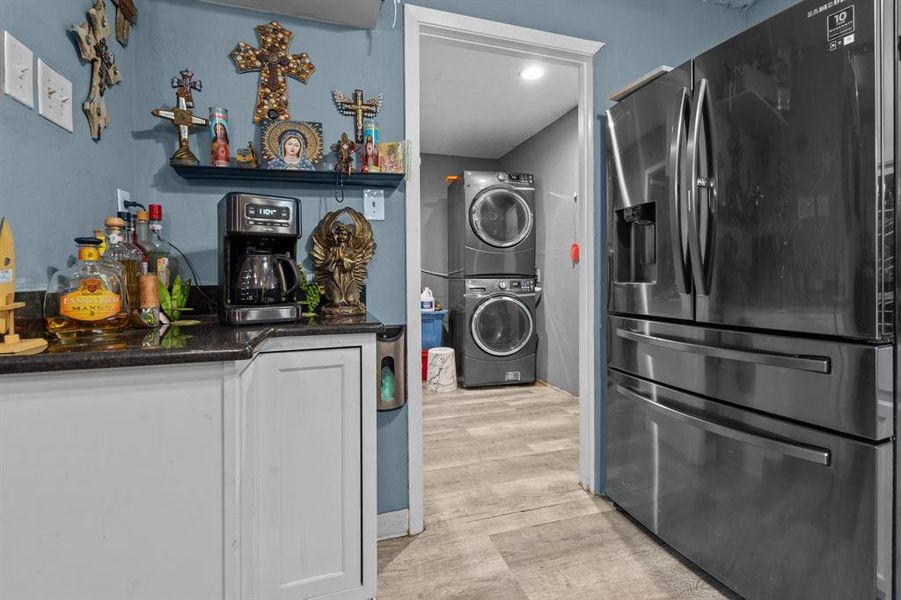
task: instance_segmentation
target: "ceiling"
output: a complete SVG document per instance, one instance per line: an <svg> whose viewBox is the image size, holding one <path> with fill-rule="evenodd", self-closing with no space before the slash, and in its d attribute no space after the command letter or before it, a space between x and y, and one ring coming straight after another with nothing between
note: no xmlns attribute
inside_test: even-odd
<svg viewBox="0 0 901 600"><path fill-rule="evenodd" d="M367 29L374 29L382 0L201 0L211 3L261 11Z"/></svg>
<svg viewBox="0 0 901 600"><path fill-rule="evenodd" d="M421 151L425 153L496 159L502 156L578 105L578 69L574 66L535 61L521 54L508 53L433 37L422 37L421 53ZM527 82L518 75L525 67L539 64L544 70L544 77Z"/></svg>

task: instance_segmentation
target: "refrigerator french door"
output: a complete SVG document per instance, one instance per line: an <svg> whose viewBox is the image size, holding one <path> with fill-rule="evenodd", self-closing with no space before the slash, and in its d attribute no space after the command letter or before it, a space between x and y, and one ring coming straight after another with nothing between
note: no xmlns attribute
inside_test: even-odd
<svg viewBox="0 0 901 600"><path fill-rule="evenodd" d="M683 555L746 598L890 598L898 559L893 556L896 356L894 324L894 166L897 46L896 4L887 0L805 0L642 87L607 111L608 200L607 285L607 385L605 405L606 495Z"/></svg>
<svg viewBox="0 0 901 600"><path fill-rule="evenodd" d="M694 61L646 85L607 111L608 179L608 310L613 313L689 320L726 326L874 340L890 340L894 321L893 99L891 18L878 19L882 0L836 2L833 10L820 10L822 4L812 0L800 4L697 57Z"/></svg>

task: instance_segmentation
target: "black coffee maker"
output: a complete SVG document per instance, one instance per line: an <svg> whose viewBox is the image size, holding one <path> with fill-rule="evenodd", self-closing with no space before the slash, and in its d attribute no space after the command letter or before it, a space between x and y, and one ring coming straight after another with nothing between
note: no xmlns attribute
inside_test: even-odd
<svg viewBox="0 0 901 600"><path fill-rule="evenodd" d="M300 284L296 262L296 245L300 236L299 201L293 198L231 192L221 199L218 206L220 319L225 324L246 324L291 321L299 319L300 311L296 301L296 293Z"/></svg>

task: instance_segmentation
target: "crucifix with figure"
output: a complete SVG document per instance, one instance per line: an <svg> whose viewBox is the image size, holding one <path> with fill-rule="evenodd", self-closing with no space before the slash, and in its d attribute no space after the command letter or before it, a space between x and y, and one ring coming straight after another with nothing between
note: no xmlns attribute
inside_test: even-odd
<svg viewBox="0 0 901 600"><path fill-rule="evenodd" d="M311 63L307 53L291 54L289 48L293 34L277 22L273 21L268 24L259 25L255 28L260 41L260 47L256 48L242 41L229 53L239 72L259 71L258 96L253 118L253 123L259 123L265 119L274 120L290 120L287 83L286 77L292 77L304 83L315 71L315 66Z"/></svg>
<svg viewBox="0 0 901 600"><path fill-rule="evenodd" d="M363 143L363 119L375 117L381 106L383 98L381 94L376 97L364 101L364 94L362 89L355 89L351 98L336 90L332 90L333 99L338 111L342 114L355 117L355 139L357 143Z"/></svg>
<svg viewBox="0 0 901 600"><path fill-rule="evenodd" d="M170 121L179 130L179 147L170 158L170 164L180 166L198 166L199 161L189 148L189 131L191 127L208 125L207 119L195 116L190 109L193 105L192 91L201 91L203 82L193 80L193 74L189 69L181 70L180 77L172 77L172 87L176 89L177 107L170 109L164 108L151 110L151 113L156 117Z"/></svg>

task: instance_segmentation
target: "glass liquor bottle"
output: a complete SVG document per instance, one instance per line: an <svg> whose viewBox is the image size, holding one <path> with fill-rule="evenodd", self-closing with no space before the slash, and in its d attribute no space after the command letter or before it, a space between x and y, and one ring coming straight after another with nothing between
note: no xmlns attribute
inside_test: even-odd
<svg viewBox="0 0 901 600"><path fill-rule="evenodd" d="M124 281L127 299L129 306L139 307L139 290L138 277L141 273L141 264L143 260L143 254L138 248L126 242L125 233L125 222L119 217L108 217L104 222L107 229L107 249L105 255L121 264L124 271Z"/></svg>
<svg viewBox="0 0 901 600"><path fill-rule="evenodd" d="M158 204L149 204L149 211L150 222L149 226L151 234L150 241L153 247L148 258L149 269L151 273L156 273L164 286L168 287L171 279L170 274L170 244L162 236L162 206Z"/></svg>
<svg viewBox="0 0 901 600"><path fill-rule="evenodd" d="M106 233L104 229L94 229L94 237L100 241L99 251L100 255L100 262L115 270L123 281L125 281L125 270L123 265L111 257L107 252L107 244Z"/></svg>
<svg viewBox="0 0 901 600"><path fill-rule="evenodd" d="M83 337L93 337L114 334L123 330L129 322L129 306L124 293L124 284L117 272L100 261L100 239L90 238L75 238L78 249L78 260L71 268L56 272L51 279L45 298L44 307L45 321L49 332L64 340Z"/></svg>
<svg viewBox="0 0 901 600"><path fill-rule="evenodd" d="M116 214L124 221L123 231L124 235L122 244L136 251L141 255L141 259L139 263L139 268L138 275L147 273L147 255L137 242L137 237L135 221L135 217L130 211L123 211Z"/></svg>

